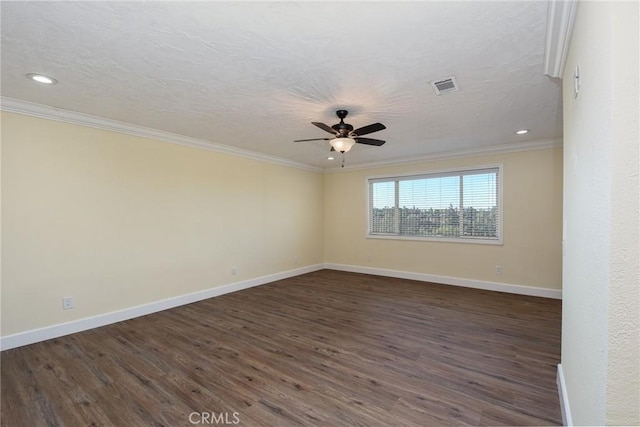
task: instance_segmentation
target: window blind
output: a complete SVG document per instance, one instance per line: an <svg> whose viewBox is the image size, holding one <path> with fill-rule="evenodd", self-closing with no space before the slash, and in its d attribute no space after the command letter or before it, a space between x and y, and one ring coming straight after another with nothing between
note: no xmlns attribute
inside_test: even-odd
<svg viewBox="0 0 640 427"><path fill-rule="evenodd" d="M373 237L378 236L391 236L432 239L489 240L500 240L501 221L500 190L500 167L477 169L448 171L430 174L369 179L369 235Z"/></svg>

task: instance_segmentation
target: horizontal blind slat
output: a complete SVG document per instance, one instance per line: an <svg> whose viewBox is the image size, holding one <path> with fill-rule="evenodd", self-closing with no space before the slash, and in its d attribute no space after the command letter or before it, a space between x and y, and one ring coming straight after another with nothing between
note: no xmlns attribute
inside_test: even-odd
<svg viewBox="0 0 640 427"><path fill-rule="evenodd" d="M474 238L497 239L499 228L499 167L440 172L432 174L419 174L406 176L369 179L370 195L369 234L395 234L403 236L437 238Z"/></svg>

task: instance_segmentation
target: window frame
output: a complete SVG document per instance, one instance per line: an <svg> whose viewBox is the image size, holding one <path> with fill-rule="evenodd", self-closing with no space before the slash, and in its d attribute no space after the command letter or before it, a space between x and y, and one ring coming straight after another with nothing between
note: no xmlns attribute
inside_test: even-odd
<svg viewBox="0 0 640 427"><path fill-rule="evenodd" d="M473 244L503 245L504 237L503 233L504 215L504 202L503 191L504 175L503 164L491 164L487 165L482 165L452 168L428 171L413 172L367 176L365 179L366 195L366 221L365 238L370 239L393 240L420 241ZM388 181L396 183L396 189L395 194L396 204L395 209L399 209L398 206L399 192L397 191L400 180L406 180L412 177L417 178L433 178L463 174L469 172L479 171L488 169L497 169L497 194L498 216L498 224L496 224L497 239L478 238L468 237L435 237L402 235L394 233L382 234L371 234L372 190L372 183ZM400 216L396 214L395 217L396 222L400 221ZM398 223L395 228L398 229Z"/></svg>

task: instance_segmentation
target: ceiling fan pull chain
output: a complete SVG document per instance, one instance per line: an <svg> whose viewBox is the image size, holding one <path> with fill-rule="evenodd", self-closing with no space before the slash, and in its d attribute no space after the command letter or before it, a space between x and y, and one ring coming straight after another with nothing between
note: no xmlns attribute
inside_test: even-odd
<svg viewBox="0 0 640 427"><path fill-rule="evenodd" d="M340 167L344 168L345 159L344 152L340 153L342 154L342 166Z"/></svg>

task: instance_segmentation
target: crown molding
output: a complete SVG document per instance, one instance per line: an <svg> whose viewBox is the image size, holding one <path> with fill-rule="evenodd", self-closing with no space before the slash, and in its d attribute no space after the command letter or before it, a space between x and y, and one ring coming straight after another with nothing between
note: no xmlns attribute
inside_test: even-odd
<svg viewBox="0 0 640 427"><path fill-rule="evenodd" d="M489 155L494 155L536 150L562 147L562 139L546 139L533 141L510 144L503 144L491 146L438 153L422 156L417 156L406 158L396 158L387 160L357 164L352 166L347 166L340 168L325 169L324 173L327 174L348 172L356 170L369 169L380 167L403 165L446 160L461 158Z"/></svg>
<svg viewBox="0 0 640 427"><path fill-rule="evenodd" d="M562 78L565 63L569 48L572 31L576 12L578 5L578 0L548 0L547 28L545 46L544 69L544 74L548 75L553 78Z"/></svg>
<svg viewBox="0 0 640 427"><path fill-rule="evenodd" d="M338 173L387 166L391 166L478 156L508 153L558 147L562 145L562 140L542 140L511 144L506 144L447 152L407 158L397 158L386 160L356 164L342 168L330 168L324 169L278 157L208 141L143 127L62 109L5 97L0 97L0 110L15 113L46 119L141 137L153 139L165 142L227 154L289 167L325 174Z"/></svg>
<svg viewBox="0 0 640 427"><path fill-rule="evenodd" d="M184 146L222 153L294 168L315 172L322 173L324 169L278 157L208 141L144 127L62 109L10 98L0 97L0 110L15 113L77 125L115 132L172 143Z"/></svg>

